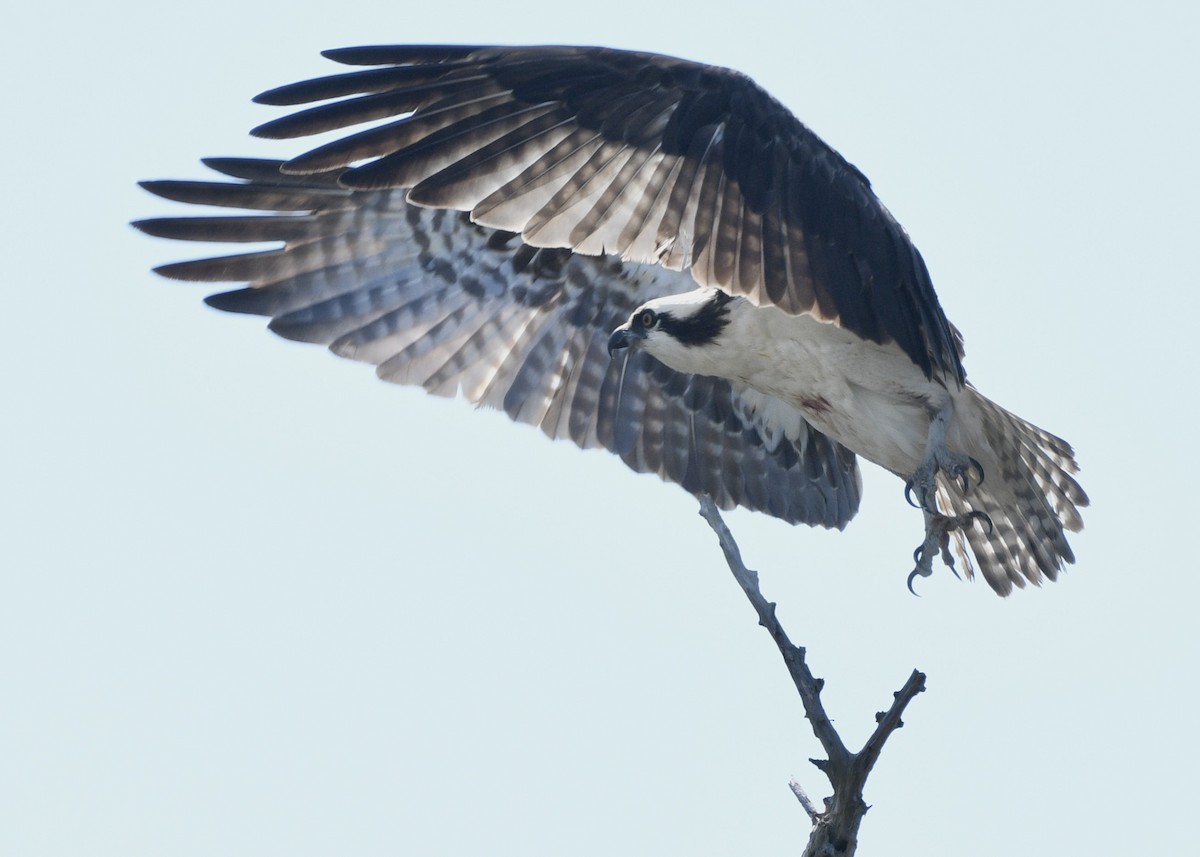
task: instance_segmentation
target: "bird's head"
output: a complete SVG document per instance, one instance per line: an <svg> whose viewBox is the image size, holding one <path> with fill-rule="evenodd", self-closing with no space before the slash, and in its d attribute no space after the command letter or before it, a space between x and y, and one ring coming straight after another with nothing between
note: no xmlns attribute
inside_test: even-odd
<svg viewBox="0 0 1200 857"><path fill-rule="evenodd" d="M626 322L614 330L607 343L610 356L625 348L640 348L675 370L708 375L699 366L702 351L709 358L714 346L719 345L722 335L730 321L732 308L738 300L716 288L702 288L685 294L665 296L651 300L637 308Z"/></svg>

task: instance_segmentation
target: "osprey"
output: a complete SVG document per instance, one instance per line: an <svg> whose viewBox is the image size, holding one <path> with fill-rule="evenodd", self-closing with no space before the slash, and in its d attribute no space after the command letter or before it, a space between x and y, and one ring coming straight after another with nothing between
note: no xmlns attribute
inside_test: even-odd
<svg viewBox="0 0 1200 857"><path fill-rule="evenodd" d="M142 183L153 194L177 201L263 212L226 217L173 217L137 222L147 234L193 241L279 242L272 250L164 265L158 273L183 280L244 282L247 286L207 298L216 309L269 316L273 332L376 365L380 378L493 407L582 447L605 446L636 471L655 473L726 508L741 506L797 523L843 528L859 508L858 455L905 479L905 495L923 511L925 531L912 575L929 575L939 554L952 568L951 539L970 576L975 565L997 593L1055 576L1074 557L1063 532L1082 528L1078 507L1087 506L1070 445L990 402L965 381L961 338L940 307L922 257L862 174L756 84L738 72L648 53L576 47L382 46L331 50L326 57L365 69L274 88L255 99L269 105L319 104L257 127L257 137L292 138L371 124L290 160L208 159L206 165L236 181L158 181Z"/></svg>

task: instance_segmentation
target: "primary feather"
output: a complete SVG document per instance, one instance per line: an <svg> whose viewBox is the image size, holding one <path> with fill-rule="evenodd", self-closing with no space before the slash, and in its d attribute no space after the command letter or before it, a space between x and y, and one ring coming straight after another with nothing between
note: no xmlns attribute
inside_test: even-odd
<svg viewBox="0 0 1200 857"><path fill-rule="evenodd" d="M605 446L637 471L652 472L689 490L795 522L843 527L857 509L860 489L856 452L909 480L926 506L926 550L953 537L997 592L1055 576L1073 557L1062 533L1081 527L1078 508L1087 504L1069 445L992 404L966 383L960 337L942 312L920 253L859 172L748 78L729 70L647 53L571 47L383 46L327 52L335 61L372 67L281 87L256 99L281 106L323 102L255 128L259 136L283 139L378 123L284 162L229 159L207 161L234 182L148 182L146 188L169 199L266 213L142 221L145 232L181 240L278 242L276 249L163 266L161 274L188 280L245 282L247 287L208 298L218 309L267 315L279 335L327 345L339 355L374 363L381 378L490 406L584 447ZM990 478L972 486L963 473L969 460Z"/></svg>
<svg viewBox="0 0 1200 857"><path fill-rule="evenodd" d="M335 173L292 178L280 173L280 161L211 159L208 166L245 183L144 182L156 195L198 203L275 210L259 217L154 219L136 224L150 234L185 240L226 241L232 228L284 241L278 250L172 264L157 269L164 276L191 281L247 281L247 287L207 298L218 310L271 316L270 329L285 338L328 345L338 355L375 364L383 380L419 386L439 395L461 395L474 404L502 409L517 421L539 426L548 436L615 451L634 471L655 473L696 493L708 493L724 508L740 505L793 522L843 527L859 504L860 480L853 454L809 427L797 409L724 379L679 374L642 353L611 361L605 347L610 333L640 302L689 287L686 275L658 267L526 246L517 236L473 225L464 214L410 205L401 191L353 191L339 186Z"/></svg>

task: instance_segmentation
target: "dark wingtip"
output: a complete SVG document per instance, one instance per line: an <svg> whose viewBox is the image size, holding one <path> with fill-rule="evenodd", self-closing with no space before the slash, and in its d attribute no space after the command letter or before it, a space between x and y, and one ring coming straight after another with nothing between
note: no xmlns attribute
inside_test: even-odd
<svg viewBox="0 0 1200 857"><path fill-rule="evenodd" d="M322 50L320 55L327 59L347 65L374 65L383 64L395 61L390 58L395 56L399 49L395 46L368 45L366 46L355 46Z"/></svg>
<svg viewBox="0 0 1200 857"><path fill-rule="evenodd" d="M279 139L287 139L292 136L296 135L286 133L285 129L291 122L292 116L287 116L260 124L249 131L250 136L257 138L274 140Z"/></svg>
<svg viewBox="0 0 1200 857"><path fill-rule="evenodd" d="M176 186L179 182L172 180L142 180L137 182L138 186L142 189L154 195L162 198L171 199L170 190Z"/></svg>
<svg viewBox="0 0 1200 857"><path fill-rule="evenodd" d="M287 84L267 90L256 95L252 99L252 103L271 106L292 106L309 102L314 99L311 93L313 85L326 81L327 77L308 80Z"/></svg>
<svg viewBox="0 0 1200 857"><path fill-rule="evenodd" d="M153 273L168 279L184 281L192 281L192 278L185 275L187 262L180 263L171 263L157 266L152 269Z"/></svg>
<svg viewBox="0 0 1200 857"><path fill-rule="evenodd" d="M358 52L376 49L366 46L360 46L358 47L349 47L326 49L320 51L320 55L324 58L336 61L341 61L338 57L352 55Z"/></svg>
<svg viewBox="0 0 1200 857"><path fill-rule="evenodd" d="M322 325L289 321L287 316L274 318L268 325L268 329L273 333L287 340L311 344L327 344L329 340L326 327Z"/></svg>
<svg viewBox="0 0 1200 857"><path fill-rule="evenodd" d="M226 176L251 181L260 181L266 179L278 179L280 169L285 162L278 159L265 159L238 157L206 157L201 159L202 164L212 170Z"/></svg>
<svg viewBox="0 0 1200 857"><path fill-rule="evenodd" d="M272 315L275 308L274 296L269 290L252 288L248 287L212 294L204 298L204 303L209 306L220 311L241 314L268 316Z"/></svg>
<svg viewBox="0 0 1200 857"><path fill-rule="evenodd" d="M149 218L132 221L130 225L144 234L154 237L169 238L174 237L170 225L173 219L163 218Z"/></svg>
<svg viewBox="0 0 1200 857"><path fill-rule="evenodd" d="M252 97L251 101L255 104L273 106L284 106L296 103L288 98L287 93L292 89L292 85L285 85L267 90Z"/></svg>
<svg viewBox="0 0 1200 857"><path fill-rule="evenodd" d="M325 58L347 65L400 65L422 63L440 63L463 58L481 49L480 45L367 45L324 50L320 53Z"/></svg>

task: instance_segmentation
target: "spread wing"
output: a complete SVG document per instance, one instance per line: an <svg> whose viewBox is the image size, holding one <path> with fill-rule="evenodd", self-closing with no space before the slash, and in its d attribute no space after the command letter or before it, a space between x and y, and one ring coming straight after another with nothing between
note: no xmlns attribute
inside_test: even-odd
<svg viewBox="0 0 1200 857"><path fill-rule="evenodd" d="M152 235L192 241L283 242L276 249L167 265L157 270L168 277L202 282L245 282L248 287L212 295L207 302L218 309L269 316L271 329L284 337L327 345L337 354L375 364L380 378L504 410L514 420L539 426L548 436L611 450L636 471L654 473L695 493L707 493L723 508L739 505L797 523L843 527L858 508L861 484L854 455L808 425L795 407L720 379L676 373L640 351L611 360L606 350L609 333L646 299L695 288L687 274L607 256L584 256L565 249L538 249L514 235L474 224L463 213L410 205L401 190L352 190L340 185L341 171L289 177L275 161L214 159L206 164L241 181L147 182L143 186L159 196L187 203L247 209L251 214L154 219L134 224Z"/></svg>
<svg viewBox="0 0 1200 857"><path fill-rule="evenodd" d="M923 260L904 231L874 194L866 178L750 79L733 71L652 54L592 47L355 47L326 53L338 62L375 68L292 84L262 94L258 101L280 105L329 102L262 125L255 133L274 138L303 136L383 120L380 124L289 160L284 171L300 174L347 168L340 181L356 189L410 188L411 202L468 211L477 223L521 234L527 244L621 257L691 272L695 280L795 314L810 313L875 342L895 341L928 376L964 382L959 340L940 308Z"/></svg>

